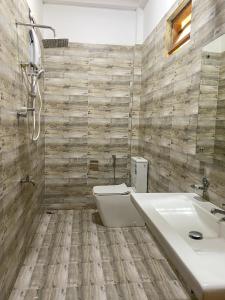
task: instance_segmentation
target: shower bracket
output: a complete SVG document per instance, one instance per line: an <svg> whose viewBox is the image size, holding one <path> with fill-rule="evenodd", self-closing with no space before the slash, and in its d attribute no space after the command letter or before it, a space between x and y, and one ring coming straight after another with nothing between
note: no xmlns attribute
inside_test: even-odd
<svg viewBox="0 0 225 300"><path fill-rule="evenodd" d="M22 118L26 118L29 111L30 112L34 113L35 112L35 108L22 107L17 113L17 118L24 117Z"/></svg>

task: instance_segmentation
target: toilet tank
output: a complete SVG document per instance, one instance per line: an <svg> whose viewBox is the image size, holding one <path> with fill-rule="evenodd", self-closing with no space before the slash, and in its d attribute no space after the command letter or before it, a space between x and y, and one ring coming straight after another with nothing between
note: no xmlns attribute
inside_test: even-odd
<svg viewBox="0 0 225 300"><path fill-rule="evenodd" d="M135 190L138 193L146 193L147 191L147 183L148 165L148 161L145 159L141 157L132 157L131 160L131 185Z"/></svg>

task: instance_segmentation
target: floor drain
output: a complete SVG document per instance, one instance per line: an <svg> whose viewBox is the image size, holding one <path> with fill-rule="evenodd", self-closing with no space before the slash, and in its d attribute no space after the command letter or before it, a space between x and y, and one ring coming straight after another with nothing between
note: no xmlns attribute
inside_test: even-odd
<svg viewBox="0 0 225 300"><path fill-rule="evenodd" d="M189 232L189 236L191 239L198 240L202 240L203 238L203 234L201 232L195 231L191 231Z"/></svg>

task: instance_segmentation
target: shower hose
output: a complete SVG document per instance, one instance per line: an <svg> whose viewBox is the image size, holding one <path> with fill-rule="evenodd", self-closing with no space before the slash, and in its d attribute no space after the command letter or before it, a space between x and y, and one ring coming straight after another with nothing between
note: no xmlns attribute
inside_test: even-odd
<svg viewBox="0 0 225 300"><path fill-rule="evenodd" d="M32 139L33 141L37 141L39 139L41 128L41 114L43 103L41 94L40 89L38 81L36 84L37 88L37 92L40 103L39 109L38 112L38 130L36 134L36 100L37 96L34 96L33 99L32 108L34 109L33 114L33 128ZM23 74L25 73L26 78L29 84L31 84L27 74L26 70L22 69L23 70ZM26 83L26 87L29 92L29 89L27 85Z"/></svg>
<svg viewBox="0 0 225 300"><path fill-rule="evenodd" d="M41 127L41 117L42 103L42 98L40 90L39 83L37 83L37 87L38 99L39 97L40 104L38 112L38 130L36 134L36 112L35 114L36 108L35 110L36 102L36 97L34 97L33 102L33 106L34 110L33 115L33 130L32 139L33 141L37 141L40 135Z"/></svg>

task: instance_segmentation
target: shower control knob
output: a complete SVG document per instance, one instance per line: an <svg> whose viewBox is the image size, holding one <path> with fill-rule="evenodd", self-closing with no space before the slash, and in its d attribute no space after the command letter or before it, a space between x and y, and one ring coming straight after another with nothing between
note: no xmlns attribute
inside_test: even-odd
<svg viewBox="0 0 225 300"><path fill-rule="evenodd" d="M33 112L35 111L35 108L27 108L27 112L30 112L28 111Z"/></svg>
<svg viewBox="0 0 225 300"><path fill-rule="evenodd" d="M27 117L27 107L22 107L20 108L22 109L18 110L17 115L18 119L20 117Z"/></svg>
<svg viewBox="0 0 225 300"><path fill-rule="evenodd" d="M34 112L35 110L35 108L21 107L21 108L17 113L17 117L27 117L27 113L30 112Z"/></svg>

